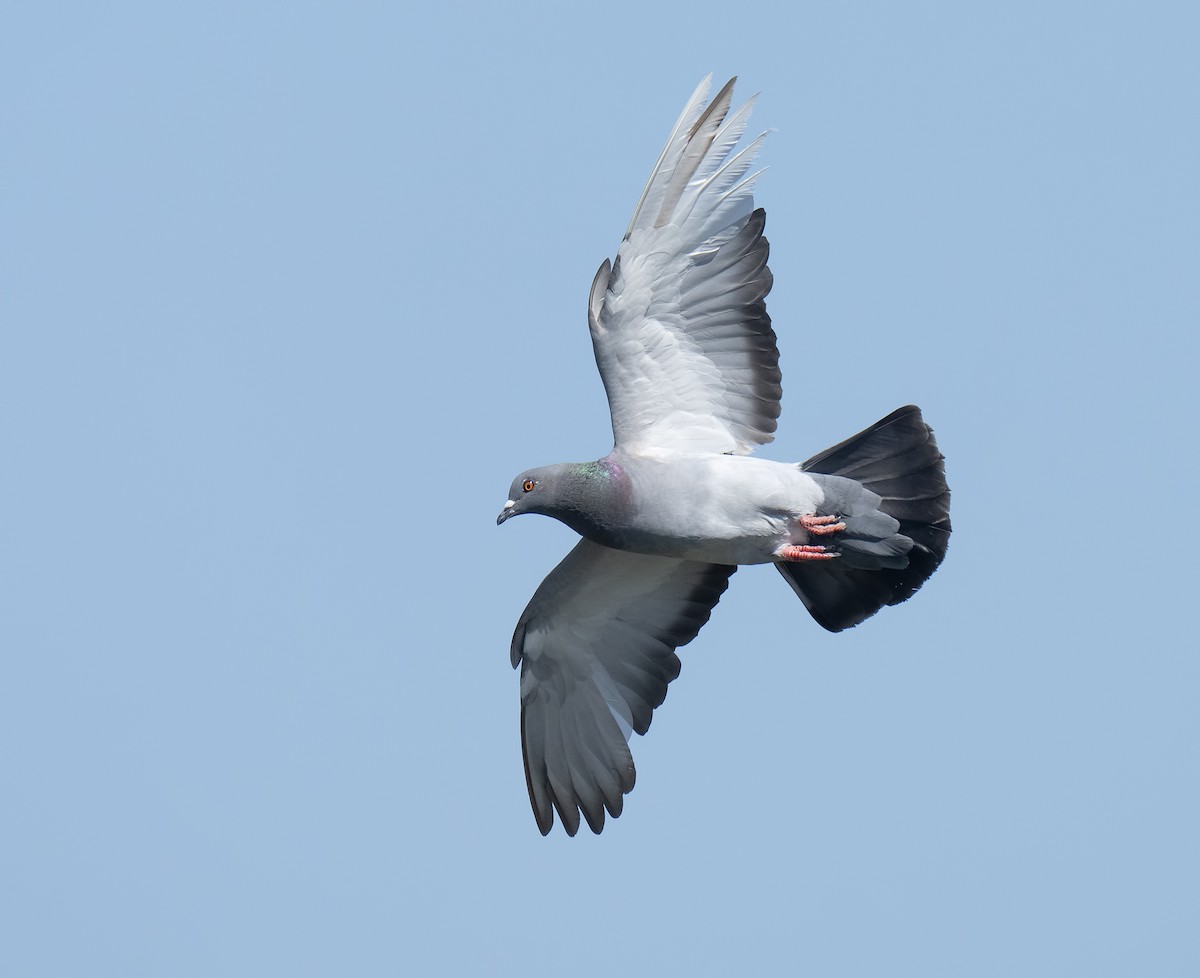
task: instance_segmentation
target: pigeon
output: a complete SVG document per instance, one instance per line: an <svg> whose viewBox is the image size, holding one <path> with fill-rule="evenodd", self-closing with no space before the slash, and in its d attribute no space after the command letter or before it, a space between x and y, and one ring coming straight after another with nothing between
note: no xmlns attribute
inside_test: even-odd
<svg viewBox="0 0 1200 978"><path fill-rule="evenodd" d="M816 622L836 633L912 596L944 560L951 528L943 457L917 406L902 407L858 434L798 465L752 457L750 452L774 439L782 394L777 341L764 302L772 286L763 209L754 207L751 165L766 132L739 149L755 99L731 111L734 77L710 101L711 75L691 95L649 177L614 260L599 266L587 304L590 335L611 412L614 448L599 460L531 468L515 478L496 524L528 512L557 518L582 537L539 587L518 621L511 645L511 663L520 670L520 729L527 788L537 827L546 836L557 814L568 836L576 835L582 817L594 834L618 816L635 781L630 734L644 735L682 665L675 651L696 637L740 564L774 563Z"/></svg>

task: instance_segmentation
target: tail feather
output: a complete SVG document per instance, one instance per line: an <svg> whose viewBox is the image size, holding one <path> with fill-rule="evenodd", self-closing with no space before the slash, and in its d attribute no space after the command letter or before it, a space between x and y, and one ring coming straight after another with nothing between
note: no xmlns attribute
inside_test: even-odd
<svg viewBox="0 0 1200 978"><path fill-rule="evenodd" d="M855 565L870 548L861 543L853 555L847 548L844 559L800 563L776 562L779 569L818 623L830 631L840 631L864 621L885 605L895 605L911 597L934 572L945 556L951 530L949 514L950 493L945 480L944 461L930 427L925 423L918 408L911 405L898 409L866 430L811 458L800 467L809 473L837 477L828 484L849 479L880 498L876 508L899 523L898 535L913 541L903 567L887 566L875 569Z"/></svg>

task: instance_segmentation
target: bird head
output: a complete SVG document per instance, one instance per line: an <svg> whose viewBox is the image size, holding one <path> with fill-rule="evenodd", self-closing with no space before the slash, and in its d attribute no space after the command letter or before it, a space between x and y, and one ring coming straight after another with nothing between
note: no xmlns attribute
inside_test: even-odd
<svg viewBox="0 0 1200 978"><path fill-rule="evenodd" d="M537 513L552 514L558 501L561 465L534 468L522 473L515 478L509 490L508 498L497 519L498 526L511 517L525 513Z"/></svg>

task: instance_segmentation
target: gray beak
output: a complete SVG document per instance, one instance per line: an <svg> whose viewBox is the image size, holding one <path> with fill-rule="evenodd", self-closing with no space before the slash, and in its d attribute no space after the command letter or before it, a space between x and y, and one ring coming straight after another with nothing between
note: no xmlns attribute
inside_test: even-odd
<svg viewBox="0 0 1200 978"><path fill-rule="evenodd" d="M501 512L497 518L496 522L498 526L500 525L513 515L516 515L514 511L515 502L512 500L507 500Z"/></svg>

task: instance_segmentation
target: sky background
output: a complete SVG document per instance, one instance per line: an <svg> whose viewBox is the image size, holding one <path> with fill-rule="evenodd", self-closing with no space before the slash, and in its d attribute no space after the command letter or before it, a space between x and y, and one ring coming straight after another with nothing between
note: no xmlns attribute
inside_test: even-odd
<svg viewBox="0 0 1200 978"><path fill-rule="evenodd" d="M1200 193L1200 13L1189 3L620 4L12 4L0 18L0 974L16 976L807 974L821 976L1200 975L1200 658L1195 637ZM672 121L706 73L762 94L751 129L772 128L756 200L767 209L785 398L773 459L802 460L910 401L921 405L947 457L955 530L946 564L915 599L839 636L819 629L772 567L743 568L695 643L648 736L634 739L639 784L601 837L537 834L523 783L510 632L535 587L573 543L571 531L545 518L493 525L513 475L532 465L602 456L612 442L584 319L589 282L617 244Z"/></svg>

